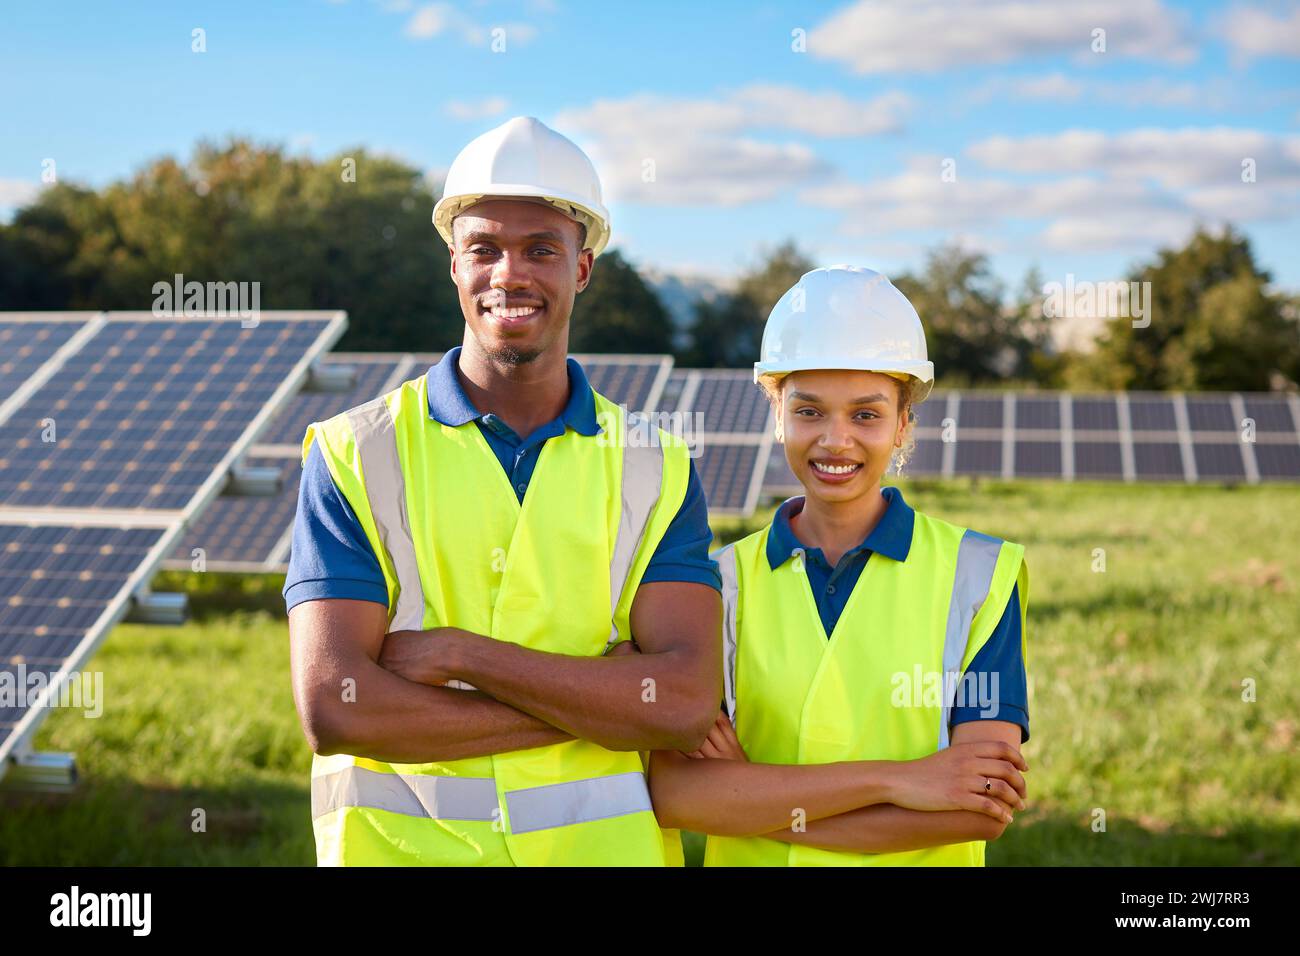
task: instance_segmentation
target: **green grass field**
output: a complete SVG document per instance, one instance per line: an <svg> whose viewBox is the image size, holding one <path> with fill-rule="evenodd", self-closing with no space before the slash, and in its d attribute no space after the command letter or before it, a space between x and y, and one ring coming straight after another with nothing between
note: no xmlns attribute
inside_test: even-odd
<svg viewBox="0 0 1300 956"><path fill-rule="evenodd" d="M1300 548L1300 487L1255 488L912 482L902 485L911 505L934 515L1026 544L1031 584L1027 634L1032 738L1026 746L1031 806L987 853L991 865L1272 865L1300 863L1300 768L1296 742L1300 705ZM103 670L106 705L100 719L55 709L37 734L37 749L75 751L84 780L74 795L0 795L0 864L313 864L308 795L309 754L299 731L289 689L287 638L278 577L164 576L154 587L189 590L196 616L183 628L119 625L85 670ZM720 542L762 525L771 514L746 522L717 522ZM206 833L191 828L196 807L206 814ZM1256 701L1243 701L1243 681L1254 681ZM1094 572L1095 548L1105 551L1105 572ZM1092 827L1098 809L1105 812L1105 833Z"/></svg>

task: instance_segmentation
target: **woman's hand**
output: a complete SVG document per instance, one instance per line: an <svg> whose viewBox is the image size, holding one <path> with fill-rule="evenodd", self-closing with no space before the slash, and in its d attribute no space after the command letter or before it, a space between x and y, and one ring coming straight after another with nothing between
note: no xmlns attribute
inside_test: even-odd
<svg viewBox="0 0 1300 956"><path fill-rule="evenodd" d="M684 755L694 759L727 759L749 761L739 741L732 724L725 712L720 711L704 742L698 750Z"/></svg>
<svg viewBox="0 0 1300 956"><path fill-rule="evenodd" d="M1011 823L1013 810L1024 810L1025 782L1021 772L1027 770L1027 764L1017 749L1001 741L980 741L955 744L924 758L898 763L890 802L909 809L925 811L967 810L983 813L1005 823Z"/></svg>

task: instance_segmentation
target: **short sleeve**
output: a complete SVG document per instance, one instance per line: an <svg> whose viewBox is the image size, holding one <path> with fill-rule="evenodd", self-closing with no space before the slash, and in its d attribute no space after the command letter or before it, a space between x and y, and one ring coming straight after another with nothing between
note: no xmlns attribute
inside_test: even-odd
<svg viewBox="0 0 1300 956"><path fill-rule="evenodd" d="M709 548L713 535L708 523L707 505L693 459L691 459L686 492L682 504L658 545L642 578L641 583L682 581L705 584L721 591L721 580L717 565L709 556Z"/></svg>
<svg viewBox="0 0 1300 956"><path fill-rule="evenodd" d="M1000 621L991 636L972 661L958 687L959 697L963 688L969 688L959 706L953 707L950 725L982 719L1000 720L1018 724L1022 731L1022 743L1029 739L1029 719L1027 707L1027 681L1023 654L1022 623L1017 585L1013 589Z"/></svg>
<svg viewBox="0 0 1300 956"><path fill-rule="evenodd" d="M372 601L387 606L387 587L378 561L353 510L335 484L318 445L312 444L303 468L292 536L291 553L283 592L287 611L305 601L334 598Z"/></svg>

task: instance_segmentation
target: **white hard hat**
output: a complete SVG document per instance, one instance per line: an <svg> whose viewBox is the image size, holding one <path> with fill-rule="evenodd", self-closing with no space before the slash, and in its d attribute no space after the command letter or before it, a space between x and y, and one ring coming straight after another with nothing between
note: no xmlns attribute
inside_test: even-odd
<svg viewBox="0 0 1300 956"><path fill-rule="evenodd" d="M935 368L927 358L925 335L919 316L907 298L881 273L862 267L836 265L807 272L773 307L764 330L760 360L754 366L754 381L765 375L783 376L794 371L817 369L850 369L912 376L917 382L913 402L923 402L932 388Z"/></svg>
<svg viewBox="0 0 1300 956"><path fill-rule="evenodd" d="M433 221L439 233L448 243L452 243L452 219L470 206L486 197L517 197L544 201L587 227L586 246L599 256L610 236L609 214L602 202L600 183L592 162L578 146L533 117L518 116L474 139L458 154L447 173L442 197L434 206Z"/></svg>

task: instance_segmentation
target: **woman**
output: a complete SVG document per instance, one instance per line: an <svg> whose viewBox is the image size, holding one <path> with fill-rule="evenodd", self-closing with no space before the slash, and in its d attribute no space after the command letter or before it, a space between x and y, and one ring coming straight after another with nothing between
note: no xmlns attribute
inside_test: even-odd
<svg viewBox="0 0 1300 956"><path fill-rule="evenodd" d="M868 269L840 266L810 272L778 302L768 320L755 376L773 403L777 438L806 493L783 503L770 525L716 553L724 579L724 710L702 748L690 755L658 751L651 756L651 795L661 825L708 834L704 865L984 865L984 841L997 838L1025 803L1024 762L1018 747L1028 736L1022 648L1027 579L1022 548L912 511L896 488L880 489L881 476L909 451L913 405L926 399L934 376L916 311L885 277Z"/></svg>

